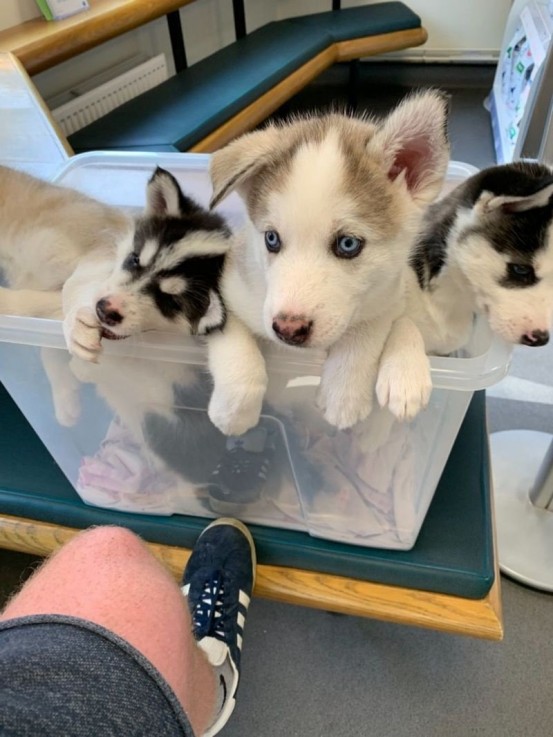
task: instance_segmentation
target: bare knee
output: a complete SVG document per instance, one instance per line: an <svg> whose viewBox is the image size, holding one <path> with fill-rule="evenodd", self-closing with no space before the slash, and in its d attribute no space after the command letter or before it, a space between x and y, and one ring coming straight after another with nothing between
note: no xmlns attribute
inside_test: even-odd
<svg viewBox="0 0 553 737"><path fill-rule="evenodd" d="M4 617L32 613L60 613L84 617L110 628L112 618L117 619L119 611L124 610L130 621L138 602L149 590L177 588L167 572L158 562L138 536L128 529L115 526L100 526L81 532L42 565L27 582L21 591L9 604L4 613Z"/></svg>
<svg viewBox="0 0 553 737"><path fill-rule="evenodd" d="M119 557L123 557L127 560L134 560L144 557L150 559L151 555L147 547L140 537L130 530L124 527L107 525L91 528L82 532L73 539L69 545L72 549L71 553L81 556L91 555L95 560L102 560L106 559L115 561Z"/></svg>

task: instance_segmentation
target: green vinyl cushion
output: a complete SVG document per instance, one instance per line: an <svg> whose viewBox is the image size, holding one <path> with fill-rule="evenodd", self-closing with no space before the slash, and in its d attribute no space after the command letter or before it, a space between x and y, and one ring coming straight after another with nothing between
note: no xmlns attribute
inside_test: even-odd
<svg viewBox="0 0 553 737"><path fill-rule="evenodd" d="M272 22L222 49L121 106L69 137L69 142L76 153L94 150L163 150L167 145L172 150L186 151L277 84L282 81L334 42L420 27L420 18L401 2L388 2Z"/></svg>
<svg viewBox="0 0 553 737"><path fill-rule="evenodd" d="M292 18L288 20L305 28L315 29L330 36L333 42L336 42L412 29L421 27L421 18L401 2L385 2L375 4L318 13Z"/></svg>
<svg viewBox="0 0 553 737"><path fill-rule="evenodd" d="M445 593L476 599L486 596L494 580L492 528L490 506L489 464L484 392L478 392L473 397L415 546L409 551L393 551L352 546L311 537L306 533L251 525L257 549L259 562L301 568L405 587ZM190 548L208 520L178 515L163 517L119 512L88 506L83 503L5 390L0 387L0 513L14 515L79 528L102 524L118 524L130 528L149 541Z"/></svg>
<svg viewBox="0 0 553 737"><path fill-rule="evenodd" d="M141 145L148 151L152 145L171 144L181 151L185 151L316 55L331 43L330 39L315 29L310 30L284 22L269 24L228 46L123 105L69 137L69 141L75 152L98 149L102 150Z"/></svg>

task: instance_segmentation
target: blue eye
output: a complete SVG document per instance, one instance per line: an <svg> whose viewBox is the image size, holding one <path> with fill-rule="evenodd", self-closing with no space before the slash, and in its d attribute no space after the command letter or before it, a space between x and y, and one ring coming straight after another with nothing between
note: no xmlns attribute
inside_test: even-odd
<svg viewBox="0 0 553 737"><path fill-rule="evenodd" d="M518 276L522 276L522 277L531 275L533 271L532 267L528 265L510 263L509 267L512 273Z"/></svg>
<svg viewBox="0 0 553 737"><path fill-rule="evenodd" d="M281 242L280 237L277 231L273 230L269 230L265 232L265 243L267 250L273 253L277 253L281 248Z"/></svg>
<svg viewBox="0 0 553 737"><path fill-rule="evenodd" d="M539 281L534 269L531 265L519 263L507 263L507 273L504 281L507 286L522 287L527 287L532 286Z"/></svg>
<svg viewBox="0 0 553 737"><path fill-rule="evenodd" d="M139 268L140 264L139 255L133 251L126 257L124 262L123 267L128 270L134 270Z"/></svg>
<svg viewBox="0 0 553 737"><path fill-rule="evenodd" d="M335 255L341 258L354 258L360 253L364 245L364 241L356 236L350 235L341 235L336 237L333 249Z"/></svg>

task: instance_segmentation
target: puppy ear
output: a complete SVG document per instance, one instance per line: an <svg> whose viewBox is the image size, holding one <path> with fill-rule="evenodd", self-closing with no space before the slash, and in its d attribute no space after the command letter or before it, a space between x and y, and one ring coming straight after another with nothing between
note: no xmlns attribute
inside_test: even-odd
<svg viewBox="0 0 553 737"><path fill-rule="evenodd" d="M264 129L243 135L233 141L212 155L209 168L213 190L209 208L214 207L233 191L245 186L249 179L274 157L282 147L282 137L274 125L270 125Z"/></svg>
<svg viewBox="0 0 553 737"><path fill-rule="evenodd" d="M523 196L515 196L505 195L491 196L485 203L485 212L491 212L496 211L500 208L503 213L518 213L541 207L548 205L553 194L553 183L550 183L531 195ZM482 192L481 198L490 195L491 193Z"/></svg>
<svg viewBox="0 0 553 737"><path fill-rule="evenodd" d="M371 155L382 157L388 176L392 181L403 180L413 199L421 204L425 204L435 199L441 190L446 172L449 155L449 147L447 137L447 123L448 99L446 95L437 91L429 91L412 95L401 102L381 124L375 134L368 143L368 150Z"/></svg>
<svg viewBox="0 0 553 737"><path fill-rule="evenodd" d="M201 209L195 202L188 197L184 195L176 178L169 172L161 167L157 167L147 185L147 189L145 214L149 216L166 217L181 217L191 212L197 211Z"/></svg>

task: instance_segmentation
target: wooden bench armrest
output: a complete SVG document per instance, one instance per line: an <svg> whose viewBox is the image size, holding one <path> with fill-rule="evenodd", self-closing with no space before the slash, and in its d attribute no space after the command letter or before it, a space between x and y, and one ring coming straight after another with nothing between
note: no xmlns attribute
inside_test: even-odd
<svg viewBox="0 0 553 737"><path fill-rule="evenodd" d="M37 18L7 29L0 31L0 51L8 51L18 57L29 74L41 72L96 46L174 11L194 1L190 0L92 0L90 9L60 21L47 21L43 18Z"/></svg>

